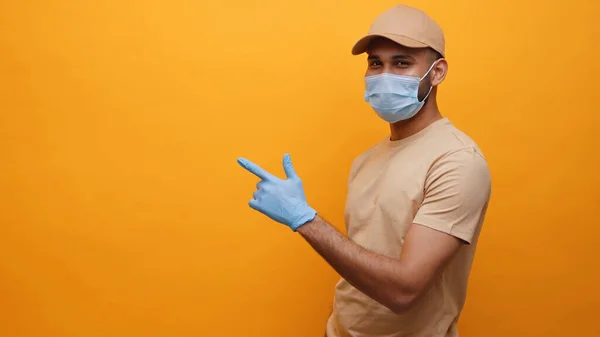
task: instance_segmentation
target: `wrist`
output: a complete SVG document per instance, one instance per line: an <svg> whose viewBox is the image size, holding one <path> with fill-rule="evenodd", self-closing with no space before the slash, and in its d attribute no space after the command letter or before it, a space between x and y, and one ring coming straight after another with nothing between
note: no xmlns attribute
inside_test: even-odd
<svg viewBox="0 0 600 337"><path fill-rule="evenodd" d="M303 214L302 216L297 219L291 224L290 223L290 228L295 232L301 227L314 220L317 215L317 213L314 209L307 205L306 210Z"/></svg>
<svg viewBox="0 0 600 337"><path fill-rule="evenodd" d="M308 235L312 232L322 223L321 219L317 213L314 218L311 220L300 226L295 230L299 233L304 236Z"/></svg>

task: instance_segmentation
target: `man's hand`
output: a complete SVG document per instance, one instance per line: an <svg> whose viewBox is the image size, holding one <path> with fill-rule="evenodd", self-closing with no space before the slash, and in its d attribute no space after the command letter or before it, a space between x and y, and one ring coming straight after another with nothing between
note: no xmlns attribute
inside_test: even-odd
<svg viewBox="0 0 600 337"><path fill-rule="evenodd" d="M283 165L287 178L283 180L271 174L255 164L244 158L239 158L238 162L241 166L261 179L257 186L257 191L254 192L253 199L249 201L249 206L258 211L266 215L273 220L288 226L294 231L301 226L315 218L317 212L307 204L306 198L301 180L295 171L291 162L290 156L286 154L283 159Z"/></svg>

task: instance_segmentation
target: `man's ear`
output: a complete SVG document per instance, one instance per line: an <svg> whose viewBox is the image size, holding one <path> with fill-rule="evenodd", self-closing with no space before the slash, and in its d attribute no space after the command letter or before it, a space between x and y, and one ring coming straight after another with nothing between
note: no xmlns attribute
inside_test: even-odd
<svg viewBox="0 0 600 337"><path fill-rule="evenodd" d="M432 74L431 79L431 85L433 86L437 86L443 82L447 74L448 70L448 62L444 59L440 59L436 61L436 63L431 71Z"/></svg>

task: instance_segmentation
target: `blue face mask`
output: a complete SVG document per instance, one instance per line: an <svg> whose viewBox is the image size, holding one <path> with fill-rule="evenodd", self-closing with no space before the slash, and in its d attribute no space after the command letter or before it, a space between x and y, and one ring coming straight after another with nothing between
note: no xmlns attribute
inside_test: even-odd
<svg viewBox="0 0 600 337"><path fill-rule="evenodd" d="M427 72L421 78L409 76L403 76L386 73L365 77L366 90L365 91L365 101L368 101L379 117L390 123L394 123L400 121L409 119L416 115L424 104L432 89L430 86L429 92L423 100L419 102L418 93L419 85L422 79L426 77L436 63L433 63Z"/></svg>

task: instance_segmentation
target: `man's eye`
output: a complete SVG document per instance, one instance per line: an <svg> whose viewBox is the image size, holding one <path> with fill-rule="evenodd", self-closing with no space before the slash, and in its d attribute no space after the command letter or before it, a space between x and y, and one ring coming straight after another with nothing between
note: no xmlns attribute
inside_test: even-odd
<svg viewBox="0 0 600 337"><path fill-rule="evenodd" d="M409 63L402 61L398 61L396 65L398 66L405 67L409 65Z"/></svg>
<svg viewBox="0 0 600 337"><path fill-rule="evenodd" d="M369 66L378 66L382 64L378 61L373 61L369 63Z"/></svg>

